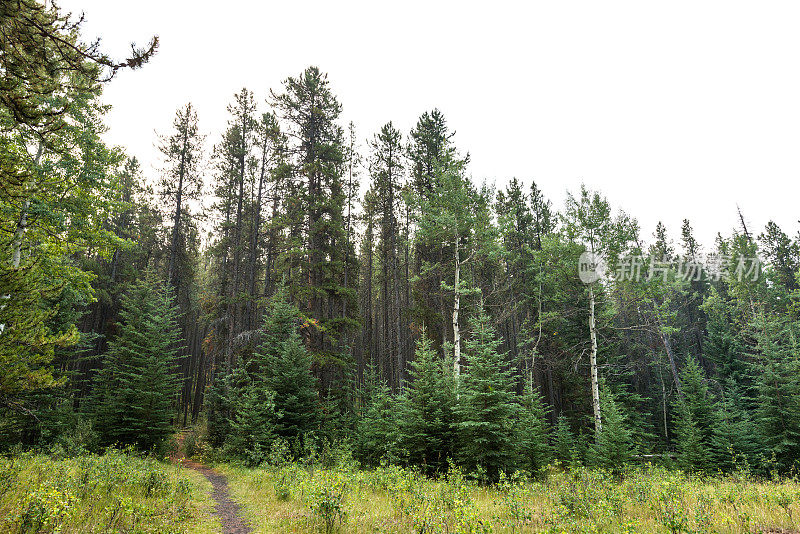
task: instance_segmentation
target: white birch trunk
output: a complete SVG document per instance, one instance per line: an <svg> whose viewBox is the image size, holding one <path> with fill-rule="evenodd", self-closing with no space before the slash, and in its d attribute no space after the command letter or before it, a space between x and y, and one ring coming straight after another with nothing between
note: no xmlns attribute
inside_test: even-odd
<svg viewBox="0 0 800 534"><path fill-rule="evenodd" d="M600 433L602 429L602 425L600 405L598 376L597 359L597 350L598 350L595 319L595 298L593 288L590 284L589 290L590 306L589 329L590 329L591 349L590 357L591 379L592 401L596 435Z"/></svg>
<svg viewBox="0 0 800 534"><path fill-rule="evenodd" d="M460 345L460 333L458 321L459 317L460 305L459 283L460 279L460 262L459 239L455 239L455 264L454 287L454 304L452 316L452 320L454 341L454 361L453 365L454 377L457 385L459 380L461 368L460 363L461 356Z"/></svg>

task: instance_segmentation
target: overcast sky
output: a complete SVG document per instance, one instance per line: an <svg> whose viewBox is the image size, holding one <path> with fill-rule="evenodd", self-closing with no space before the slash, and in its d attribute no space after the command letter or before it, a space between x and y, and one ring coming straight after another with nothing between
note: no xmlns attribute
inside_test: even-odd
<svg viewBox="0 0 800 534"><path fill-rule="evenodd" d="M85 36L102 37L105 50L124 57L132 40L144 45L153 33L162 39L158 55L140 71L123 73L107 87L104 99L111 106L108 140L138 157L152 177L158 162L154 131L168 132L176 109L190 100L198 110L200 128L216 144L226 123L226 106L241 87L249 87L261 101L286 78L313 64L326 71L344 110L342 124L352 119L364 140L390 119L406 134L423 111L437 107L445 113L459 149L470 153L472 177L502 186L512 177L537 182L556 207L582 182L605 193L614 207L622 207L639 220L644 237L649 239L658 220L664 221L677 241L682 218L689 218L707 248L718 230L728 231L736 225L736 205L740 206L752 230L760 232L771 218L793 236L798 232L800 180L800 2L596 2L556 1L528 3L480 2L311 2L294 0L277 2L140 0L132 4L100 0L60 0L63 9L86 14Z"/></svg>

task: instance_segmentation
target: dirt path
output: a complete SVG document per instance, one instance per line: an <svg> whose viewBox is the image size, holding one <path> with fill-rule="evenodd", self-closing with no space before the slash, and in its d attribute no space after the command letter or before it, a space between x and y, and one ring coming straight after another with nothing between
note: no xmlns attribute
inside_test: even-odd
<svg viewBox="0 0 800 534"><path fill-rule="evenodd" d="M242 517L240 507L236 502L231 499L228 489L227 478L210 468L186 458L183 453L183 435L178 436L179 452L172 460L186 468L195 470L204 475L212 485L213 489L212 496L216 504L215 512L221 523L223 534L251 534L252 530Z"/></svg>

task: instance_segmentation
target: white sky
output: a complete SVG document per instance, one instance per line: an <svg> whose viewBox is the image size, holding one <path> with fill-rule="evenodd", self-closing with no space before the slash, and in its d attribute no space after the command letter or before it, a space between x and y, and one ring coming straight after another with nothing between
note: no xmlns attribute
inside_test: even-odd
<svg viewBox="0 0 800 534"><path fill-rule="evenodd" d="M798 232L800 180L800 3L723 1L623 2L572 1L519 3L509 2L316 2L289 0L278 2L140 0L127 4L105 0L60 0L63 10L86 13L85 36L101 36L106 50L123 57L131 40L143 45L153 33L161 36L161 49L152 62L139 71L123 73L107 87L104 100L111 105L109 141L124 146L153 175L158 162L154 131L168 132L176 109L191 99L210 144L217 142L226 122L226 105L243 85L253 90L261 101L287 77L314 63L326 72L344 109L342 125L353 119L363 140L391 119L405 135L423 111L439 106L456 132L456 145L471 154L473 178L504 185L510 177L536 182L559 208L567 190L575 190L582 182L605 193L615 207L622 207L640 221L643 237L649 239L658 220L663 220L677 241L682 218L690 218L699 238L710 248L716 231L735 227L738 203L752 229L759 232L770 218L792 236Z"/></svg>

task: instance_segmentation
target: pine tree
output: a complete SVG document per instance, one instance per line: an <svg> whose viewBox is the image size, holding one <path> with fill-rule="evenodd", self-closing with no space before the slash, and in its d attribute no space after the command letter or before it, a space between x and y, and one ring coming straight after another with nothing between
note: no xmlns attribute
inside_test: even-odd
<svg viewBox="0 0 800 534"><path fill-rule="evenodd" d="M342 176L344 164L343 132L337 121L341 112L341 105L332 92L326 75L316 67L309 67L299 76L285 79L283 94L273 94L273 104L286 125L287 134L296 140L296 145L289 148L295 157L292 163L294 175L299 181L295 199L287 199L291 203L296 203L305 210L290 212L299 220L286 222L306 234L298 237L301 250L291 252L297 255L297 268L289 272L289 288L294 301L308 307L303 311L309 320L306 325L309 349L320 364L319 369L329 367L323 385L327 390L333 380L344 381L349 359L343 349L342 338L358 324L354 319L356 294L353 287L344 287L344 269L354 251L346 233L344 218L345 196Z"/></svg>
<svg viewBox="0 0 800 534"><path fill-rule="evenodd" d="M171 208L173 223L167 277L168 283L175 283L178 250L182 219L188 218L190 213L187 207L188 201L199 199L202 188L202 179L199 173L201 163L203 138L198 132L197 115L191 103L177 111L173 124L174 132L161 138L160 150L165 160L166 168L159 185L161 199Z"/></svg>
<svg viewBox="0 0 800 534"><path fill-rule="evenodd" d="M369 168L372 181L368 198L372 199L379 218L378 227L379 233L377 246L378 254L378 275L379 295L381 312L379 317L382 346L379 352L386 360L385 365L393 384L400 386L404 377L405 363L401 350L402 344L401 336L406 329L401 324L400 282L398 239L399 229L398 216L400 205L400 181L403 171L403 155L400 132L389 121L370 143L372 151L369 163Z"/></svg>
<svg viewBox="0 0 800 534"><path fill-rule="evenodd" d="M469 364L468 369L457 389L458 396L455 411L456 422L452 425L456 432L458 448L456 456L463 465L474 471L480 469L485 471L488 480L497 481L501 472L512 468L514 457L514 421L519 412L513 389L513 379L507 370L499 349L500 342L489 322L489 316L481 309L477 316L471 322L471 337L464 343Z"/></svg>
<svg viewBox="0 0 800 534"><path fill-rule="evenodd" d="M453 417L454 394L452 376L433 350L431 341L423 331L416 348L414 361L411 362L409 384L400 400L398 434L399 445L408 462L422 468L425 473L432 473L446 468L446 460L452 453L452 432L450 427Z"/></svg>
<svg viewBox="0 0 800 534"><path fill-rule="evenodd" d="M180 337L177 321L177 311L170 289L149 277L132 285L123 298L116 338L109 343L109 349L104 358L103 368L97 377L94 404L96 408L96 424L105 444L134 444L143 449L148 449L164 440L172 431L173 404L176 399L177 383L174 375L177 351Z"/></svg>

